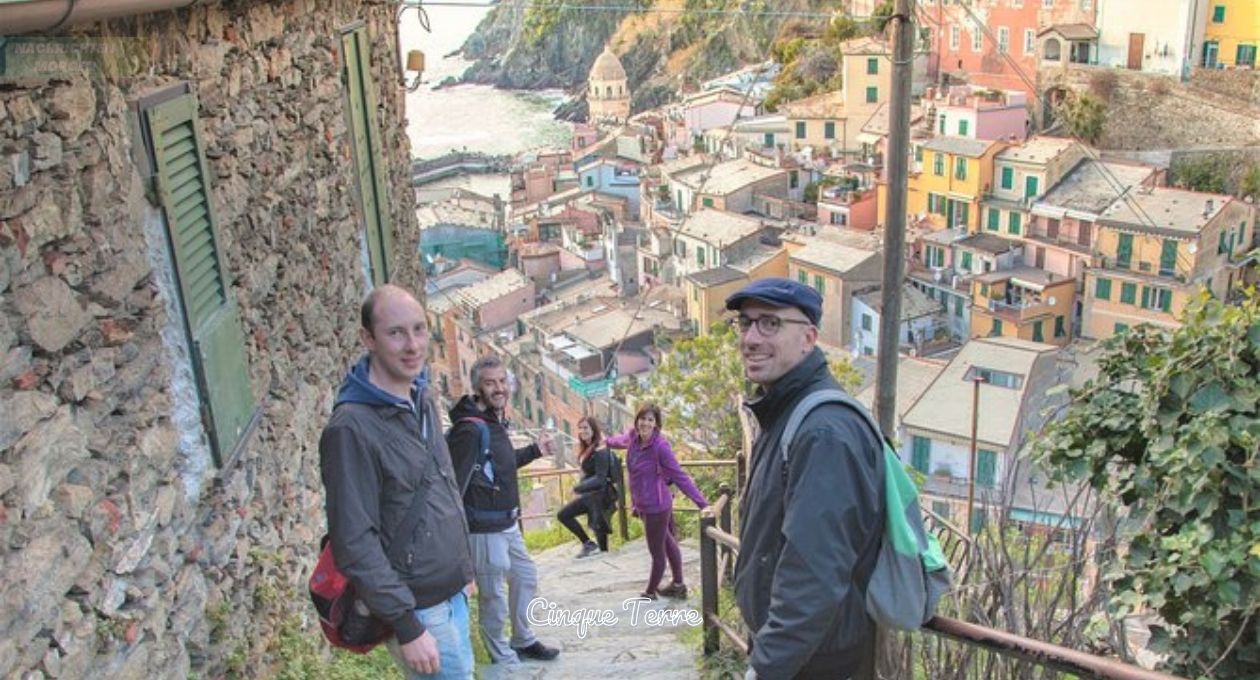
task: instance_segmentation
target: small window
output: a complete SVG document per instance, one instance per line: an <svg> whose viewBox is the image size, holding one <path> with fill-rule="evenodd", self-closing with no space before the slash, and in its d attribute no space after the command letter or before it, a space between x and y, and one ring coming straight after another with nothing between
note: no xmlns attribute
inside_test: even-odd
<svg viewBox="0 0 1260 680"><path fill-rule="evenodd" d="M868 86L865 90L865 99L866 103L876 103L879 101L878 92L878 86Z"/></svg>
<svg viewBox="0 0 1260 680"><path fill-rule="evenodd" d="M1137 295L1137 288L1135 283L1129 282L1121 282L1120 303L1132 305L1136 303Z"/></svg>
<svg viewBox="0 0 1260 680"><path fill-rule="evenodd" d="M961 30L959 26L955 25L950 28L950 36L949 45L951 50L958 51L960 47Z"/></svg>
<svg viewBox="0 0 1260 680"><path fill-rule="evenodd" d="M989 208L988 213L987 230L997 232L1000 228L1000 210L996 208Z"/></svg>
<svg viewBox="0 0 1260 680"><path fill-rule="evenodd" d="M1223 5L1217 5L1213 7L1212 22L1219 24L1225 22L1226 7Z"/></svg>
<svg viewBox="0 0 1260 680"><path fill-rule="evenodd" d="M972 39L971 48L973 52L981 52L983 48L983 37L982 28L978 25L974 25L971 31Z"/></svg>
<svg viewBox="0 0 1260 680"><path fill-rule="evenodd" d="M831 139L835 139L835 123L830 121L824 123L824 138L829 140Z"/></svg>
<svg viewBox="0 0 1260 680"><path fill-rule="evenodd" d="M799 174L797 170L793 170L789 172L789 189L795 189L799 187Z"/></svg>
<svg viewBox="0 0 1260 680"><path fill-rule="evenodd" d="M996 481L997 456L995 452L989 450L981 449L977 452L977 477L976 481L977 485L986 488L994 488Z"/></svg>
<svg viewBox="0 0 1260 680"><path fill-rule="evenodd" d="M1013 188L1014 182L1014 169L1008 166L1006 166L1001 168L1001 188L1005 190L1009 190Z"/></svg>
<svg viewBox="0 0 1260 680"><path fill-rule="evenodd" d="M1032 337L1033 341L1038 342L1044 342L1043 321L1041 320L1037 320L1033 322L1032 332L1033 330Z"/></svg>
<svg viewBox="0 0 1260 680"><path fill-rule="evenodd" d="M959 136L966 136L969 131L969 121L961 118L958 122L958 132Z"/></svg>
<svg viewBox="0 0 1260 680"><path fill-rule="evenodd" d="M1115 323L1114 328L1114 334L1120 334L1126 332L1129 328L1128 324L1122 323Z"/></svg>
<svg viewBox="0 0 1260 680"><path fill-rule="evenodd" d="M696 248L697 264L701 267L705 267L705 261L706 249L702 246Z"/></svg>
<svg viewBox="0 0 1260 680"><path fill-rule="evenodd" d="M798 282L802 284L808 284L808 274L803 270L798 270Z"/></svg>
<svg viewBox="0 0 1260 680"><path fill-rule="evenodd" d="M1061 315L1055 316L1054 333L1054 338L1061 338L1066 336L1065 321L1065 317Z"/></svg>
<svg viewBox="0 0 1260 680"><path fill-rule="evenodd" d="M966 180L967 176L967 159L963 157L955 157L954 177L959 180Z"/></svg>
<svg viewBox="0 0 1260 680"><path fill-rule="evenodd" d="M712 197L702 197L702 206L712 208L714 205L714 201Z"/></svg>
<svg viewBox="0 0 1260 680"><path fill-rule="evenodd" d="M814 287L820 295L820 296L825 294L825 286L823 277L820 275L814 275Z"/></svg>
<svg viewBox="0 0 1260 680"><path fill-rule="evenodd" d="M1026 55L1032 55L1035 51L1035 36L1036 34L1034 29L1025 29L1024 36L1023 53Z"/></svg>
<svg viewBox="0 0 1260 680"><path fill-rule="evenodd" d="M931 455L931 439L917 435L912 437L912 466L918 471L924 474L928 474L930 469Z"/></svg>
<svg viewBox="0 0 1260 680"><path fill-rule="evenodd" d="M1037 196L1039 189L1039 177L1030 175L1026 176L1025 185L1025 198L1032 198Z"/></svg>
<svg viewBox="0 0 1260 680"><path fill-rule="evenodd" d="M867 67L866 71L868 75L874 75L878 74L879 62L878 57L869 57L867 60Z"/></svg>
<svg viewBox="0 0 1260 680"><path fill-rule="evenodd" d="M872 318L869 314L863 313L861 316L861 326L862 330L867 331L872 331Z"/></svg>
<svg viewBox="0 0 1260 680"><path fill-rule="evenodd" d="M993 319L992 330L991 328L990 336L994 337L998 337L1002 335L1003 331L1003 325L1001 319Z"/></svg>
<svg viewBox="0 0 1260 680"><path fill-rule="evenodd" d="M804 139L806 136L806 122L802 121L795 122L795 135L797 139Z"/></svg>
<svg viewBox="0 0 1260 680"><path fill-rule="evenodd" d="M963 272L971 272L972 258L973 254L969 251L964 251L961 256L961 263L960 267Z"/></svg>
<svg viewBox="0 0 1260 680"><path fill-rule="evenodd" d="M934 154L934 161L933 172L935 176L944 176L945 172L945 155L939 152Z"/></svg>
<svg viewBox="0 0 1260 680"><path fill-rule="evenodd" d="M956 318L962 318L964 314L964 309L966 305L965 298L959 296L955 298L955 302L954 313Z"/></svg>
<svg viewBox="0 0 1260 680"><path fill-rule="evenodd" d="M1011 211L1008 216L1008 233L1012 235L1019 235L1021 232L1021 224L1022 216L1020 212Z"/></svg>
<svg viewBox="0 0 1260 680"><path fill-rule="evenodd" d="M588 188L594 186L594 180L593 176L588 175L585 179L585 183Z"/></svg>
<svg viewBox="0 0 1260 680"><path fill-rule="evenodd" d="M998 27L998 52L1004 54L1009 52L1010 32L1009 27Z"/></svg>

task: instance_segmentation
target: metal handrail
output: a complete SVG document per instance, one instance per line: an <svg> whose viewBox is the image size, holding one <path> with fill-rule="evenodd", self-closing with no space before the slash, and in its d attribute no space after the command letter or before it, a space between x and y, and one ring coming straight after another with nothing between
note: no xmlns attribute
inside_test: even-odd
<svg viewBox="0 0 1260 680"><path fill-rule="evenodd" d="M1146 669L1119 661L1024 637L1003 631L947 617L937 616L924 625L921 631L951 639L1005 656L1055 670L1106 680L1185 680L1176 676ZM704 655L710 656L718 652L720 637L726 637L742 654L747 655L748 645L733 628L721 620L718 609L719 569L718 548L732 556L740 550L740 540L730 532L728 499L724 496L702 512L700 538ZM956 537L966 537L954 527L929 511L925 511L941 530L948 531ZM725 527L718 528L719 512L727 517Z"/></svg>

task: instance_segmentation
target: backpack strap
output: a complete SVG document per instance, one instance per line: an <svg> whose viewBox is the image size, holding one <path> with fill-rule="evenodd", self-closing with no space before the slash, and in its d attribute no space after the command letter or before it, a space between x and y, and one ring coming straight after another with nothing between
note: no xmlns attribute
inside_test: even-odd
<svg viewBox="0 0 1260 680"><path fill-rule="evenodd" d="M808 414L817 407L825 403L837 403L848 407L860 415L882 443L888 443L878 424L867 410L858 402L842 390L834 389L825 389L808 394L795 405L789 416L788 421L780 438L780 449L782 461L782 474L785 484L787 479L790 446L794 437Z"/></svg>
<svg viewBox="0 0 1260 680"><path fill-rule="evenodd" d="M491 457L490 444L490 434L488 425L484 418L473 416L468 416L460 419L457 423L472 422L478 429L480 437L480 448L479 455L461 489L461 497L467 494L473 476L479 472L484 472L485 468Z"/></svg>

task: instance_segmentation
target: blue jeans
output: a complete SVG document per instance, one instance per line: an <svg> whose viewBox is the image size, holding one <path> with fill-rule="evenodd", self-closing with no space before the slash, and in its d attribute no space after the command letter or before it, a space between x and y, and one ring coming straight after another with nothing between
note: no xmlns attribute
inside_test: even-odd
<svg viewBox="0 0 1260 680"><path fill-rule="evenodd" d="M414 615L427 632L435 638L440 656L440 670L433 674L420 673L406 666L396 639L390 639L388 647L396 662L408 680L471 680L474 676L474 657L471 643L468 599L462 587L453 597L446 601L425 609L415 609Z"/></svg>

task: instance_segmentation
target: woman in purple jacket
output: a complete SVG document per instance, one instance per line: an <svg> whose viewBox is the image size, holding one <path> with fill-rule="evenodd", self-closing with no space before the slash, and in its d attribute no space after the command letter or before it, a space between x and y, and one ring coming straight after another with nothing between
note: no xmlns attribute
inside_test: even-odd
<svg viewBox="0 0 1260 680"><path fill-rule="evenodd" d="M675 536L672 508L672 495L668 484L673 483L701 509L709 505L691 478L680 466L667 440L660 432L661 411L654 403L641 406L636 415L634 428L622 434L609 437L605 443L612 448L627 449L626 464L633 511L643 521L652 564L647 587L642 596L655 601L658 594L670 597L685 598L687 593L683 578L681 553ZM658 591L657 587L664 573L667 560L670 568L673 583Z"/></svg>

